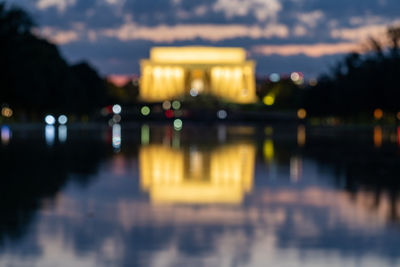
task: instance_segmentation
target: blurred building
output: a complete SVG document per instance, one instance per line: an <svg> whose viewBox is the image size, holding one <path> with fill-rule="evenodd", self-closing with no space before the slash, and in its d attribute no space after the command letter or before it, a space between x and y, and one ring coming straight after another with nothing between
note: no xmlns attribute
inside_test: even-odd
<svg viewBox="0 0 400 267"><path fill-rule="evenodd" d="M241 203L246 193L250 193L253 187L254 171L256 149L253 144L241 143L236 144L223 145L213 150L200 150L195 147L184 149L175 149L167 146L159 145L150 145L142 147L140 151L140 181L142 190L150 193L150 198L153 203L177 203L200 204L223 203L228 204L237 204Z"/></svg>
<svg viewBox="0 0 400 267"><path fill-rule="evenodd" d="M174 99L186 94L196 96L199 94L209 94L236 103L252 103L256 101L255 82L255 62L246 60L246 51L241 48L197 47L156 47L151 49L150 55L150 59L142 60L141 65L140 97L143 101L152 102L157 102Z"/></svg>

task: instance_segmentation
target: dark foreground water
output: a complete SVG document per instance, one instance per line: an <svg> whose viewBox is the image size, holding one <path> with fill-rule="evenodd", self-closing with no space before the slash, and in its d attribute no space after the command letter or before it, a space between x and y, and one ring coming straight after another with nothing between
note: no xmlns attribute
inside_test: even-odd
<svg viewBox="0 0 400 267"><path fill-rule="evenodd" d="M1 128L0 165L0 266L76 267L97 266L357 266L400 266L400 130L394 127L338 128L322 128L298 126L263 127L241 126L185 126L179 132L168 125L145 125L127 127L116 125L112 128L95 126L83 129L76 127Z"/></svg>

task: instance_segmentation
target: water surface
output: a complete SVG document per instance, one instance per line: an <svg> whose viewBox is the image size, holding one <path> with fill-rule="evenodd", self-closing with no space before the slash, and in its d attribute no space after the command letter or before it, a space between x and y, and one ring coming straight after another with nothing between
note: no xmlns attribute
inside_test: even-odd
<svg viewBox="0 0 400 267"><path fill-rule="evenodd" d="M225 266L400 266L400 201L399 197L400 151L399 131L396 127L330 128L306 127L302 125L281 126L215 125L186 125L179 131L168 125L154 125L101 127L45 127L27 128L2 126L0 153L1 171L0 266Z"/></svg>

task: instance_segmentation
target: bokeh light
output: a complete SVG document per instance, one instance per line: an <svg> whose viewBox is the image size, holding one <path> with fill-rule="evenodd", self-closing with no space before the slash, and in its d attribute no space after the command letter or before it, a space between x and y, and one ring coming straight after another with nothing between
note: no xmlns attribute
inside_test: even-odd
<svg viewBox="0 0 400 267"><path fill-rule="evenodd" d="M297 111L297 116L298 118L303 120L304 119L306 118L307 114L306 110L302 108Z"/></svg>
<svg viewBox="0 0 400 267"><path fill-rule="evenodd" d="M162 105L163 109L166 110L170 109L171 107L171 102L169 101L164 101Z"/></svg>
<svg viewBox="0 0 400 267"><path fill-rule="evenodd" d="M143 106L141 109L141 114L145 116L148 116L149 115L151 111L149 107L147 106Z"/></svg>
<svg viewBox="0 0 400 267"><path fill-rule="evenodd" d="M176 100L172 102L172 108L175 110L179 110L181 107L181 103L178 101Z"/></svg>
<svg viewBox="0 0 400 267"><path fill-rule="evenodd" d="M62 125L65 125L68 121L68 119L66 115L60 115L58 118L58 123Z"/></svg>
<svg viewBox="0 0 400 267"><path fill-rule="evenodd" d="M263 98L263 103L268 106L270 106L274 104L275 102L275 97L272 95L268 95Z"/></svg>
<svg viewBox="0 0 400 267"><path fill-rule="evenodd" d="M57 122L56 121L55 117L51 115L47 115L45 118L45 123L49 125L53 125Z"/></svg>
<svg viewBox="0 0 400 267"><path fill-rule="evenodd" d="M217 116L219 119L223 119L222 120L227 118L228 115L226 111L224 110L220 110L217 112Z"/></svg>
<svg viewBox="0 0 400 267"><path fill-rule="evenodd" d="M296 72L291 73L291 77L290 75L292 81L294 82L298 82L301 78L300 74Z"/></svg>
<svg viewBox="0 0 400 267"><path fill-rule="evenodd" d="M270 81L275 82L279 82L280 80L280 75L276 73L272 73L269 77Z"/></svg>
<svg viewBox="0 0 400 267"><path fill-rule="evenodd" d="M112 109L113 113L116 114L120 114L122 111L122 107L119 105L117 104L113 106Z"/></svg>
<svg viewBox="0 0 400 267"><path fill-rule="evenodd" d="M5 118L10 118L13 114L13 112L11 108L7 107L3 107L1 111L2 116L7 117Z"/></svg>
<svg viewBox="0 0 400 267"><path fill-rule="evenodd" d="M190 91L190 95L193 97L196 97L198 95L198 91L194 88L193 87Z"/></svg>
<svg viewBox="0 0 400 267"><path fill-rule="evenodd" d="M183 126L183 123L181 119L175 119L173 123L175 131L176 130L181 130Z"/></svg>
<svg viewBox="0 0 400 267"><path fill-rule="evenodd" d="M378 108L379 109L375 109L374 112L374 118L377 120L379 120L383 118L383 110Z"/></svg>
<svg viewBox="0 0 400 267"><path fill-rule="evenodd" d="M114 115L112 119L114 123L119 123L121 120L122 119L120 115Z"/></svg>
<svg viewBox="0 0 400 267"><path fill-rule="evenodd" d="M165 112L165 116L168 118L173 118L174 116L174 112L171 110L166 110Z"/></svg>

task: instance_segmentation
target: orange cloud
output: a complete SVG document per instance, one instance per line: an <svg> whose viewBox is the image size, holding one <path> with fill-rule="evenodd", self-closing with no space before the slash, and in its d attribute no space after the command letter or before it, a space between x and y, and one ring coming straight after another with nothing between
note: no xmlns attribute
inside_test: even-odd
<svg viewBox="0 0 400 267"><path fill-rule="evenodd" d="M303 54L312 57L319 57L327 55L342 54L360 50L359 49L359 45L355 43L338 43L334 44L318 43L320 44L300 45L268 45L254 46L251 50L253 53L265 55L273 55L290 56Z"/></svg>

